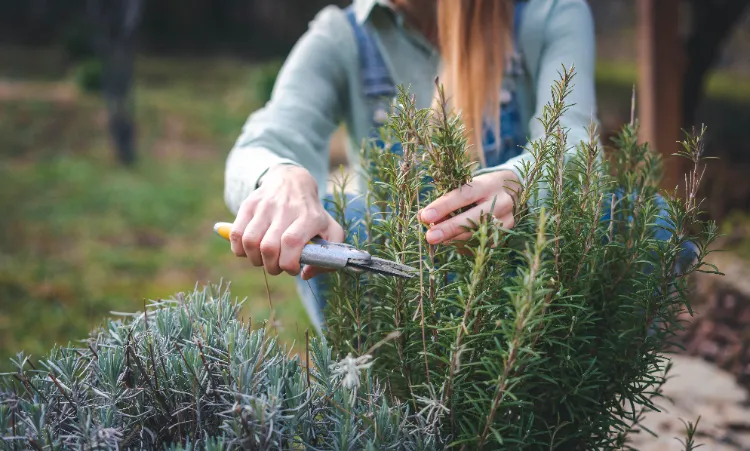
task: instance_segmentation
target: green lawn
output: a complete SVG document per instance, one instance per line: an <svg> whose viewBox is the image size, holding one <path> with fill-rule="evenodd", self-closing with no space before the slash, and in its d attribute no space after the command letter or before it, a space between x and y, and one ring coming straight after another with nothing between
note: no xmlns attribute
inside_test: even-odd
<svg viewBox="0 0 750 451"><path fill-rule="evenodd" d="M105 113L99 98L78 93L73 100L46 99L34 86L19 87L30 91L26 94L15 91L10 99L0 99L0 284L0 368L6 367L7 357L21 350L38 356L54 344L82 338L111 311L132 311L142 308L144 299L153 299L192 289L196 283L230 281L234 296L248 299L244 313L256 323L269 317L272 304L283 340L288 342L302 336L309 324L290 277L269 277L270 304L262 273L232 255L226 242L212 234L213 222L232 219L223 202L223 173L225 156L246 117L257 105L253 82L254 67L237 62L141 59L138 72L137 109L140 160L136 168L126 169L116 163L105 132ZM61 83L45 75L40 83Z"/></svg>

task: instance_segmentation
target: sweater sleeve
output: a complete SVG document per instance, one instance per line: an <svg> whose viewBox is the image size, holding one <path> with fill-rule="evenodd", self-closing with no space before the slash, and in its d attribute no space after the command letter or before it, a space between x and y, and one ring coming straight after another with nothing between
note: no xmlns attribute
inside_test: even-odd
<svg viewBox="0 0 750 451"><path fill-rule="evenodd" d="M595 37L593 16L585 0L558 0L552 8L544 22L542 46L537 67L535 94L536 101L533 115L529 124L530 141L534 141L544 136L544 130L538 118L542 116L544 107L552 101L552 86L559 81L563 66L568 69L574 67L575 71L570 92L565 101L568 108L560 119L561 125L568 133L568 148L566 152L566 163L576 152L576 148L582 141L587 142L589 138L589 130L592 124L597 125L597 112L595 86ZM512 170L520 178L520 170L522 161L533 161L533 155L528 151L491 170Z"/></svg>
<svg viewBox="0 0 750 451"><path fill-rule="evenodd" d="M277 77L270 100L265 106L250 115L226 160L224 196L227 207L236 215L245 198L256 189L259 179L273 166L280 164L293 164L307 168L320 185L325 183L329 158L329 139L342 117L343 107L347 93L347 60L356 56L356 51L348 24L341 9L330 5L319 12L304 35L297 42L284 63Z"/></svg>

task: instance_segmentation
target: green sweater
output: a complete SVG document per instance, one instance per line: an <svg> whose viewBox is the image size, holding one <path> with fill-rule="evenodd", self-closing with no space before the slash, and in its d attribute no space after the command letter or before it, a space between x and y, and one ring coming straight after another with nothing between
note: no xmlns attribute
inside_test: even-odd
<svg viewBox="0 0 750 451"><path fill-rule="evenodd" d="M372 128L372 108L362 89L356 39L343 10L336 6L328 6L318 13L307 31L296 44L279 73L269 103L250 115L227 159L225 171L225 201L229 209L236 214L242 202L256 187L258 181L270 167L280 164L296 164L307 168L318 182L319 196L325 195L329 171L329 140L338 125L344 122L348 135L348 162L355 167L359 166L359 147ZM574 86L567 102L570 106L560 121L568 131L571 155L576 144L589 139L589 127L597 122L594 78L595 62L595 42L593 18L585 0L530 0L520 25L518 44L531 74L530 86L518 85L518 93L527 136L533 141L544 133L539 122L543 107L551 100L551 86L558 80L562 66L575 66ZM386 11L388 0L353 0L357 20L371 27L395 83L406 85L415 96L418 108L428 107L434 96L434 80L439 68L439 54L424 37ZM482 169L477 173L505 169L514 171L521 160L530 158L532 154L524 153L500 166Z"/></svg>

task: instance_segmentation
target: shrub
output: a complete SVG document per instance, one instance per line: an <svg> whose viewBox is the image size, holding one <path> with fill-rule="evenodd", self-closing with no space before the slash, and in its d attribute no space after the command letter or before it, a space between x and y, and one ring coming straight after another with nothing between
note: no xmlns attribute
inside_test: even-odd
<svg viewBox="0 0 750 451"><path fill-rule="evenodd" d="M97 93L103 88L104 67L102 61L98 58L91 57L87 59L76 66L74 74L75 81L80 90L87 93Z"/></svg>
<svg viewBox="0 0 750 451"><path fill-rule="evenodd" d="M169 300L153 301L146 311L123 320L110 320L83 345L56 348L36 365L21 353L14 361L17 371L3 376L0 388L0 436L5 449L222 449L226 448L281 449L308 447L319 449L390 449L397 447L420 449L430 447L429 438L417 433L419 419L400 404L392 404L371 376L367 359L335 361L324 339L310 339L307 356L314 364L309 366L287 353L263 327L253 331L237 317L241 303L233 302L228 291L215 287L207 287Z"/></svg>
<svg viewBox="0 0 750 451"><path fill-rule="evenodd" d="M360 355L388 334L398 334L374 352L374 375L414 410L427 412L444 444L471 449L621 449L643 411L654 409L653 398L666 378L667 359L662 350L680 326L679 315L688 307L687 276L694 271L715 271L702 262L717 232L714 224L701 222L695 194L701 177L702 134L685 140L683 155L695 163L684 199L665 192L663 211L658 208L659 156L636 141L637 123L625 125L615 141L616 150L606 159L593 130L589 142L569 143L561 120L574 72L564 68L543 114L544 138L529 146L535 160L523 167L513 230L504 229L487 214L471 228L473 236L460 253L455 245L428 245L424 238L425 228L418 221L418 211L436 197L472 182L461 119L447 111L441 96L437 108L420 110L402 89L378 145L365 145L363 174L369 181L369 189L361 204L362 221L352 225L354 242L375 254L419 268L418 277L408 280L339 272L328 278L327 335L336 353ZM339 190L334 201L340 222L355 204ZM566 147L577 145L577 155L566 165L562 164Z"/></svg>

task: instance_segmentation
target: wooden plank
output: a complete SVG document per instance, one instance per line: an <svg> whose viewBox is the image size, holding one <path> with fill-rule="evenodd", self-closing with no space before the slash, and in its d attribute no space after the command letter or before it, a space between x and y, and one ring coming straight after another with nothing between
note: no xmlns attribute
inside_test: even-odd
<svg viewBox="0 0 750 451"><path fill-rule="evenodd" d="M680 149L678 141L683 137L681 129L682 93L682 82L684 66L683 48L679 34L679 0L637 0L637 45L639 78L637 88L638 103L637 111L640 127L639 137L643 141L649 142L652 147L662 155L664 163L664 177L662 187L672 190L678 185L681 191L684 187L684 174L687 167L685 158L670 156Z"/></svg>

